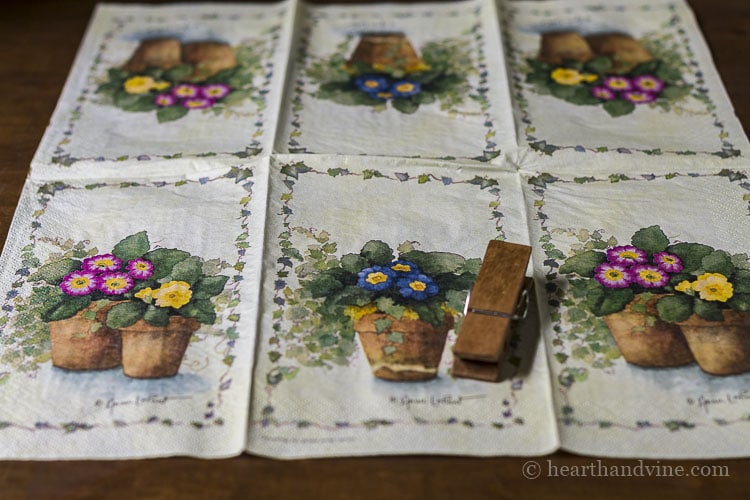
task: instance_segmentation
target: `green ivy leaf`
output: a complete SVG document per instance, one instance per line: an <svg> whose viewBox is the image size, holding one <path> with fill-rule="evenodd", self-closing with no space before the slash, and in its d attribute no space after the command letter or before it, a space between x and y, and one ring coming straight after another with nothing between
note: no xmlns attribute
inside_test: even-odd
<svg viewBox="0 0 750 500"><path fill-rule="evenodd" d="M327 297L343 289L345 285L330 273L322 273L312 278L310 281L305 284L305 288L311 292L313 298Z"/></svg>
<svg viewBox="0 0 750 500"><path fill-rule="evenodd" d="M86 296L70 297L66 296L57 303L55 307L46 310L42 315L42 320L46 322L61 320L69 318L73 316L90 305L91 303L91 295Z"/></svg>
<svg viewBox="0 0 750 500"><path fill-rule="evenodd" d="M29 278L30 281L44 281L47 283L58 286L66 275L79 269L81 264L80 261L68 258L66 258L43 265L36 273L32 274Z"/></svg>

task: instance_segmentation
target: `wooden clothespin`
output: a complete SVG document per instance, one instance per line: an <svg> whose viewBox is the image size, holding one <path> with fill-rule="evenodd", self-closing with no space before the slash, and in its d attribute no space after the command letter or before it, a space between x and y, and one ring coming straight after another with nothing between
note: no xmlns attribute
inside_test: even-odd
<svg viewBox="0 0 750 500"><path fill-rule="evenodd" d="M517 322L525 317L527 311L530 291L533 286L533 279L524 277L531 254L531 247L523 245L493 240L489 243L477 278L467 298L464 315L453 350L454 358L452 372L454 376L494 382L499 382L505 344Z"/></svg>

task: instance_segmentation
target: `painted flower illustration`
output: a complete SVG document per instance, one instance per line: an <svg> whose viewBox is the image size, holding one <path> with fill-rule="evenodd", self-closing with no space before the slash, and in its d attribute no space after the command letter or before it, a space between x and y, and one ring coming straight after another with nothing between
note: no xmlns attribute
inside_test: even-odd
<svg viewBox="0 0 750 500"><path fill-rule="evenodd" d="M622 76L611 76L604 79L602 83L607 88L611 90L616 92L620 92L627 91L632 89L632 85L631 80L627 78Z"/></svg>
<svg viewBox="0 0 750 500"><path fill-rule="evenodd" d="M66 294L70 296L83 296L88 295L99 288L99 279L96 273L85 271L76 271L65 276L60 285L61 290Z"/></svg>
<svg viewBox="0 0 750 500"><path fill-rule="evenodd" d="M190 302L192 295L192 291L189 284L183 281L172 281L162 284L160 288L152 292L152 295L155 305L159 307L170 307L178 309Z"/></svg>
<svg viewBox="0 0 750 500"><path fill-rule="evenodd" d="M199 96L201 92L200 87L196 85L183 83L175 86L172 90L172 94L179 99L194 98Z"/></svg>
<svg viewBox="0 0 750 500"><path fill-rule="evenodd" d="M157 94L154 99L154 103L158 106L163 107L167 107L175 105L177 102L177 98L173 94L165 93L163 94Z"/></svg>
<svg viewBox="0 0 750 500"><path fill-rule="evenodd" d="M702 300L710 301L725 302L733 297L733 285L729 281L727 277L722 274L716 273L704 273L697 277L697 280L691 284L692 289L697 292Z"/></svg>
<svg viewBox="0 0 750 500"><path fill-rule="evenodd" d="M607 260L613 263L624 265L643 264L648 261L646 252L632 245L626 245L622 246L616 246L607 250L606 254L607 256Z"/></svg>
<svg viewBox="0 0 750 500"><path fill-rule="evenodd" d="M664 89L665 85L664 81L652 75L640 75L633 78L632 82L635 88L640 90L644 92L655 93L659 93Z"/></svg>
<svg viewBox="0 0 750 500"><path fill-rule="evenodd" d="M82 268L84 271L95 272L116 271L120 270L123 261L112 254L100 254L84 259L82 263Z"/></svg>
<svg viewBox="0 0 750 500"><path fill-rule="evenodd" d="M595 268L594 277L597 282L608 288L627 288L633 280L632 275L625 266L618 264L604 263Z"/></svg>
<svg viewBox="0 0 750 500"><path fill-rule="evenodd" d="M595 81L599 78L596 74L586 73L581 73L575 69L559 67L553 70L550 75L551 79L555 82L561 85L571 86L580 84L580 83L585 82L590 83Z"/></svg>
<svg viewBox="0 0 750 500"><path fill-rule="evenodd" d="M634 281L645 288L660 288L669 283L669 277L668 273L654 266L648 265L636 265L631 271Z"/></svg>
<svg viewBox="0 0 750 500"><path fill-rule="evenodd" d="M153 274L154 266L151 262L145 259L140 258L136 259L133 259L128 262L126 269L131 276L136 279L144 280L150 278Z"/></svg>
<svg viewBox="0 0 750 500"><path fill-rule="evenodd" d="M616 98L617 94L609 88L602 86L596 86L591 89L592 95L597 98L603 100L612 100Z"/></svg>
<svg viewBox="0 0 750 500"><path fill-rule="evenodd" d="M418 274L420 272L418 268L414 263L404 260L396 260L388 267L399 275L407 275L416 273Z"/></svg>
<svg viewBox="0 0 750 500"><path fill-rule="evenodd" d="M359 89L369 93L376 93L388 89L389 85L388 81L385 77L376 75L363 75L358 77L354 81L354 83Z"/></svg>
<svg viewBox="0 0 750 500"><path fill-rule="evenodd" d="M139 75L140 76L134 76L128 79L124 83L124 89L127 93L132 94L143 94L149 92L153 88L156 83L152 77Z"/></svg>
<svg viewBox="0 0 750 500"><path fill-rule="evenodd" d="M201 87L201 93L205 98L213 100L217 100L222 98L226 96L230 93L232 89L230 85L226 84L216 83L208 84Z"/></svg>
<svg viewBox="0 0 750 500"><path fill-rule="evenodd" d="M376 265L362 270L358 274L358 280L357 285L362 288L373 291L379 291L389 289L396 277L396 273L390 269L386 267Z"/></svg>
<svg viewBox="0 0 750 500"><path fill-rule="evenodd" d="M99 278L99 290L103 292L106 295L121 295L128 292L133 288L134 284L133 278L129 274L120 272L115 272L109 273L102 274Z"/></svg>
<svg viewBox="0 0 750 500"><path fill-rule="evenodd" d="M414 274L397 280L396 285L401 296L419 301L422 301L438 293L439 288L429 276L422 274Z"/></svg>
<svg viewBox="0 0 750 500"><path fill-rule="evenodd" d="M679 272L683 270L683 266L682 261L678 256L665 252L659 252L654 254L653 259L654 263L661 269L668 272L673 273Z"/></svg>
<svg viewBox="0 0 750 500"><path fill-rule="evenodd" d="M394 97L406 97L414 95L420 92L420 83L406 80L402 81L398 81L393 84L391 88L391 91Z"/></svg>
<svg viewBox="0 0 750 500"><path fill-rule="evenodd" d="M180 103L182 107L189 109L203 109L212 107L214 104L213 100L200 97L196 97L194 98L189 98L183 99Z"/></svg>
<svg viewBox="0 0 750 500"><path fill-rule="evenodd" d="M622 92L622 98L627 101L637 105L640 104L645 104L653 102L656 100L656 96L650 92L634 91Z"/></svg>

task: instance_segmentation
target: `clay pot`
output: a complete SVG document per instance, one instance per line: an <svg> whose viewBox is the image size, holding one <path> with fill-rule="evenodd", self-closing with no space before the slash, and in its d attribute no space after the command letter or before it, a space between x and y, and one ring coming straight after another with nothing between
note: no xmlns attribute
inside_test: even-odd
<svg viewBox="0 0 750 500"><path fill-rule="evenodd" d="M347 64L350 65L359 62L374 66L397 68L405 70L420 67L423 63L421 59L409 41L403 33L363 33Z"/></svg>
<svg viewBox="0 0 750 500"><path fill-rule="evenodd" d="M651 298L646 304L646 314L633 310L631 306L642 304L642 299L637 296L624 310L603 317L625 360L630 363L646 367L669 367L685 365L695 361L692 353L683 335L679 325L667 323L658 319L654 320L657 315L655 305L663 295L658 295Z"/></svg>
<svg viewBox="0 0 750 500"><path fill-rule="evenodd" d="M732 375L750 371L750 314L731 310L723 310L723 321L708 321L694 315L684 322L680 323L682 331L695 358L702 370L712 375Z"/></svg>
<svg viewBox="0 0 750 500"><path fill-rule="evenodd" d="M574 60L584 62L594 57L594 55L588 43L580 33L572 31L560 31L558 32L549 32L542 35L541 46L539 59L553 65L560 65L566 60Z"/></svg>
<svg viewBox="0 0 750 500"><path fill-rule="evenodd" d="M395 381L405 381L428 380L436 377L439 363L443 352L448 332L454 325L453 317L447 313L442 325L438 328L422 320L402 319L398 320L384 313L371 313L354 322L354 328L357 332L373 373L375 377ZM387 320L391 323L379 333L375 323L380 320Z"/></svg>
<svg viewBox="0 0 750 500"><path fill-rule="evenodd" d="M120 329L122 336L122 368L125 375L132 378L162 378L175 376L178 372L183 358L193 332L200 328L200 323L193 318L186 318L179 316L171 316L168 326L158 327L150 325L143 320L139 320L131 326Z"/></svg>
<svg viewBox="0 0 750 500"><path fill-rule="evenodd" d="M165 69L169 69L181 63L181 46L180 41L175 38L159 38L153 39L143 40L134 52L128 62L124 65L123 69L133 72L141 72L150 67Z"/></svg>
<svg viewBox="0 0 750 500"><path fill-rule="evenodd" d="M201 42L186 43L182 47L182 59L183 63L194 65L194 70L191 78L194 80L204 80L223 70L235 67L237 63L234 51L231 46L225 43L207 41Z"/></svg>
<svg viewBox="0 0 750 500"><path fill-rule="evenodd" d="M106 313L112 305L101 307L95 303L70 318L51 322L49 326L51 342L51 359L54 366L70 370L102 370L116 367L121 364L121 337L119 331L106 327ZM83 316L90 316L92 312L96 312L93 320Z"/></svg>
<svg viewBox="0 0 750 500"><path fill-rule="evenodd" d="M648 51L640 42L628 35L616 33L606 33L586 37L586 40L596 55L609 57L613 63L612 72L619 73L627 73L639 64L653 60L653 56Z"/></svg>

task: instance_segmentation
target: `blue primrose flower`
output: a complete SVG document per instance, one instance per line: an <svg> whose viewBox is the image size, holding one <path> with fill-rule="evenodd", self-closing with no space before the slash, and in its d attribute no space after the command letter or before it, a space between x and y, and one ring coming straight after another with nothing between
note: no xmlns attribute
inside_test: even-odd
<svg viewBox="0 0 750 500"><path fill-rule="evenodd" d="M357 285L362 288L373 291L381 291L390 287L396 279L396 273L387 267L379 266L376 265L362 270L358 274L358 280Z"/></svg>
<svg viewBox="0 0 750 500"><path fill-rule="evenodd" d="M406 97L414 95L420 92L421 88L419 83L407 80L401 80L393 83L390 90L394 97Z"/></svg>
<svg viewBox="0 0 750 500"><path fill-rule="evenodd" d="M387 80L385 77L374 75L363 75L358 77L354 81L355 85L361 90L371 94L371 95L387 89L389 85Z"/></svg>
<svg viewBox="0 0 750 500"><path fill-rule="evenodd" d="M414 274L397 280L396 286L401 296L410 299L421 301L437 294L439 290L438 286L433 281L431 278L423 274Z"/></svg>
<svg viewBox="0 0 750 500"><path fill-rule="evenodd" d="M420 271L416 264L412 262L404 260L399 259L391 263L389 266L390 269L397 273L397 276L401 277L407 275L416 274L420 274Z"/></svg>

